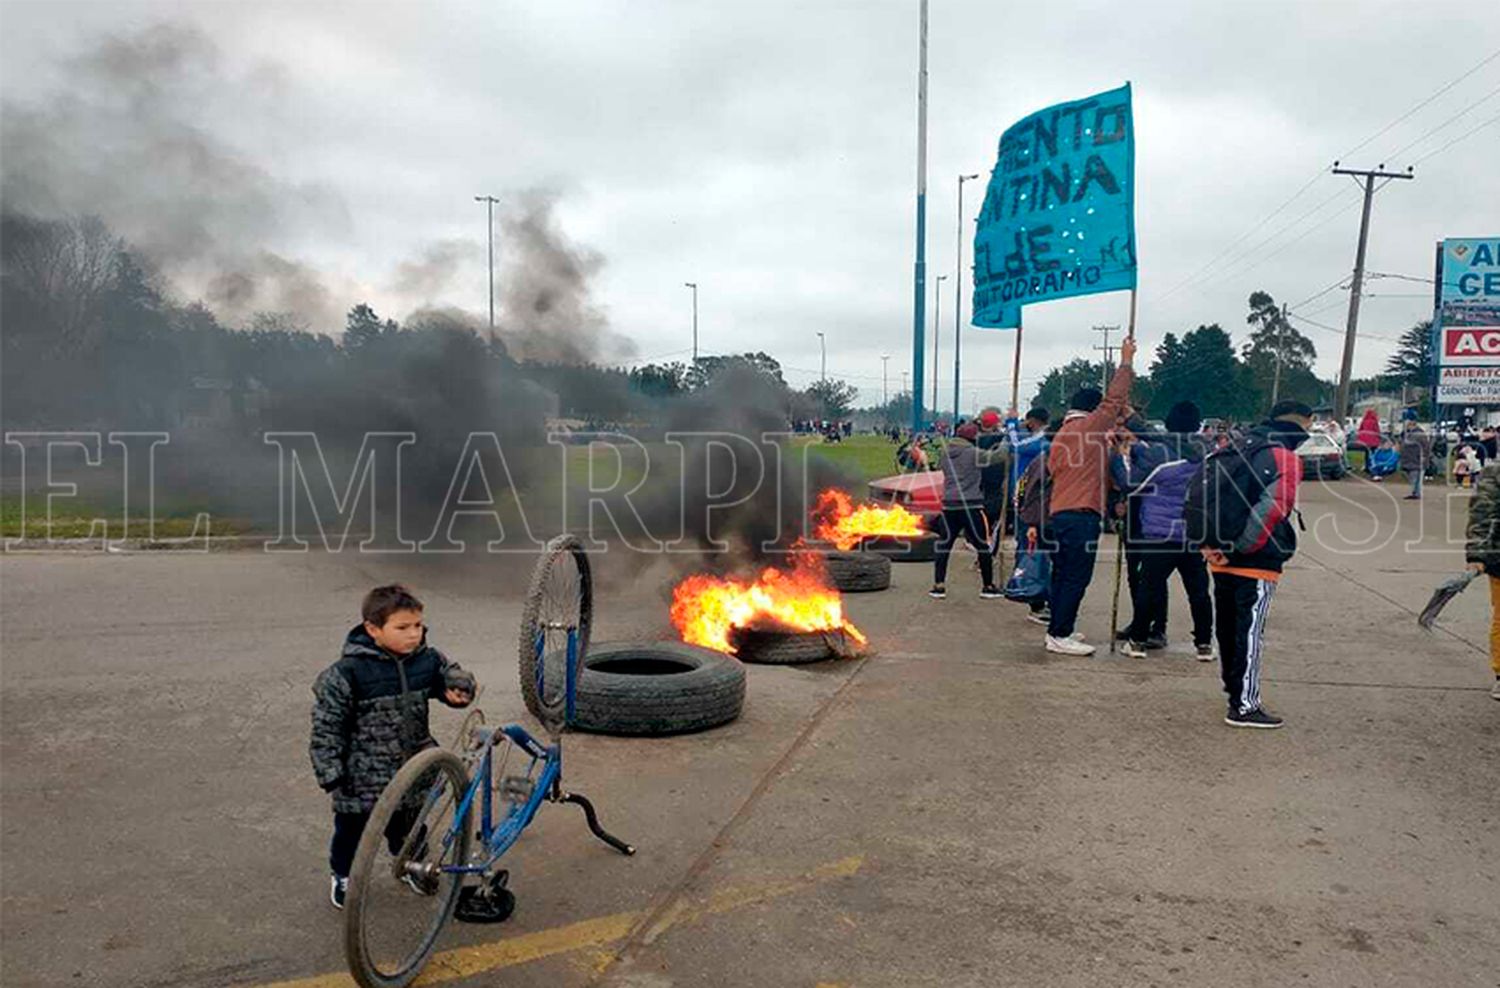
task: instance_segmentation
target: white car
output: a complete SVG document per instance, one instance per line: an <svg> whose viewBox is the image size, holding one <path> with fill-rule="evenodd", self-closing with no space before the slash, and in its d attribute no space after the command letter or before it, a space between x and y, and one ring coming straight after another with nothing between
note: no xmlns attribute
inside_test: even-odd
<svg viewBox="0 0 1500 988"><path fill-rule="evenodd" d="M1341 479L1347 471L1344 448L1328 434L1315 432L1310 434L1306 440L1298 446L1295 452L1302 464L1304 477L1317 477L1331 479Z"/></svg>

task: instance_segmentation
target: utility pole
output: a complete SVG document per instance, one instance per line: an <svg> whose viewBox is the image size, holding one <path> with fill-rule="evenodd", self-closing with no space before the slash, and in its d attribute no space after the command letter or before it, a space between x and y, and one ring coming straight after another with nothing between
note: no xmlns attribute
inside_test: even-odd
<svg viewBox="0 0 1500 988"><path fill-rule="evenodd" d="M1362 215L1350 296L1345 337L1335 411L1335 421L1341 421L1348 415L1349 391L1363 277L1367 242L1373 195L1376 190L1375 179L1382 179L1381 187L1394 179L1413 179L1413 169L1409 166L1406 172L1387 172L1383 163L1375 170L1342 169L1336 160L1332 170L1334 174L1348 175L1361 180L1364 193Z"/></svg>
<svg viewBox="0 0 1500 988"><path fill-rule="evenodd" d="M1288 318L1288 304L1283 303L1281 314L1281 320L1278 324L1275 351L1275 367L1273 379L1273 388L1270 405L1275 406L1279 399L1279 387L1282 368L1285 331Z"/></svg>
<svg viewBox="0 0 1500 988"><path fill-rule="evenodd" d="M908 371L902 370L902 393L905 394L909 393L908 380Z"/></svg>
<svg viewBox="0 0 1500 988"><path fill-rule="evenodd" d="M691 282L685 282L684 286L690 288L692 293L692 366L695 367L698 359L698 284Z"/></svg>
<svg viewBox="0 0 1500 988"><path fill-rule="evenodd" d="M959 413L962 293L963 283L963 243L964 237L963 186L966 181L979 178L978 173L958 176L956 250L954 319L955 323L954 364L954 420L956 423Z"/></svg>
<svg viewBox="0 0 1500 988"><path fill-rule="evenodd" d="M934 288L934 325L933 336L934 340L933 363L933 386L931 398L935 419L939 411L938 387L939 373L939 349L941 324L940 319L941 282L947 279L948 275L939 275L935 277Z"/></svg>
<svg viewBox="0 0 1500 988"><path fill-rule="evenodd" d="M1104 359L1101 374L1101 390L1107 390L1108 386L1110 369L1113 352L1119 347L1110 345L1109 339L1110 334L1121 330L1118 325L1093 326L1094 331L1103 334L1103 345L1094 345L1093 349L1097 351L1103 351Z"/></svg>
<svg viewBox="0 0 1500 988"><path fill-rule="evenodd" d="M922 393L924 349L925 257L927 109L927 64L928 0L920 0L919 27L918 115L918 143L916 213L916 244L914 268L913 373L915 391L912 416L913 433L921 431L923 423L923 398Z"/></svg>
<svg viewBox="0 0 1500 988"><path fill-rule="evenodd" d="M889 405L888 384L888 362L891 355L888 353L883 353L879 356L882 361L882 405L888 409Z"/></svg>
<svg viewBox="0 0 1500 988"><path fill-rule="evenodd" d="M826 388L826 337L824 332L816 332L820 342L821 360L820 369L820 381Z"/></svg>
<svg viewBox="0 0 1500 988"><path fill-rule="evenodd" d="M494 269L493 228L493 206L499 199L492 196L474 196L475 202L484 202L487 206L488 260L489 287L488 308L488 329L490 341L493 342L495 337L494 316Z"/></svg>

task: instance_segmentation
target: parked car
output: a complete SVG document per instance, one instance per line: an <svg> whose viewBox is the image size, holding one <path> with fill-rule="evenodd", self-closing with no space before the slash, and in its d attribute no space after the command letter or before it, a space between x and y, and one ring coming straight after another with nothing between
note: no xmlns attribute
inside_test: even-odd
<svg viewBox="0 0 1500 988"><path fill-rule="evenodd" d="M1342 478L1347 471L1344 448L1332 437L1324 433L1313 433L1297 447L1296 452L1302 464L1304 477L1317 477L1337 480Z"/></svg>

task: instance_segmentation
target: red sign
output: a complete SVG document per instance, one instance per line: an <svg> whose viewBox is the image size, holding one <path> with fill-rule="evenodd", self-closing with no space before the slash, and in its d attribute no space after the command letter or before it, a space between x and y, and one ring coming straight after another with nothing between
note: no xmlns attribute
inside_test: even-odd
<svg viewBox="0 0 1500 988"><path fill-rule="evenodd" d="M1500 364L1500 327L1488 326L1484 327L1444 327L1443 334L1441 364L1446 366L1463 365L1487 365Z"/></svg>

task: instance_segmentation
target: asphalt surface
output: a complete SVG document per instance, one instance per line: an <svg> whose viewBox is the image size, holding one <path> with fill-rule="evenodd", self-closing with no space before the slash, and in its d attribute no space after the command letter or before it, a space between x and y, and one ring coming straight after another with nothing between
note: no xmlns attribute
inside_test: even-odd
<svg viewBox="0 0 1500 988"><path fill-rule="evenodd" d="M457 985L674 986L707 985L1500 985L1500 704L1488 698L1488 597L1480 585L1451 604L1435 634L1413 622L1435 582L1460 568L1464 497L1399 503L1388 489L1353 480L1306 488L1304 548L1286 575L1269 617L1264 697L1288 722L1279 733L1225 728L1216 668L1188 655L1185 601L1174 588L1171 650L1148 659L1048 657L1017 604L981 601L966 560L955 563L948 601L927 600L928 566L899 565L891 591L848 598L848 609L873 642L870 658L798 668L750 667L747 711L737 723L699 735L646 741L570 735L566 776L641 853L627 860L591 839L575 809L548 806L511 856L518 914L502 927L450 927L431 975ZM9 554L0 570L0 983L31 986L191 986L343 983L340 916L326 902L327 803L312 781L306 753L311 680L333 659L365 588L392 577L411 581L425 598L434 642L480 676L490 721L523 719L513 652L526 559L414 560L399 556L237 553ZM597 599L599 640L667 636L665 564L629 574L613 559ZM1103 556L1080 625L1096 641L1106 637L1112 559ZM455 728L458 714L434 706L438 737Z"/></svg>

